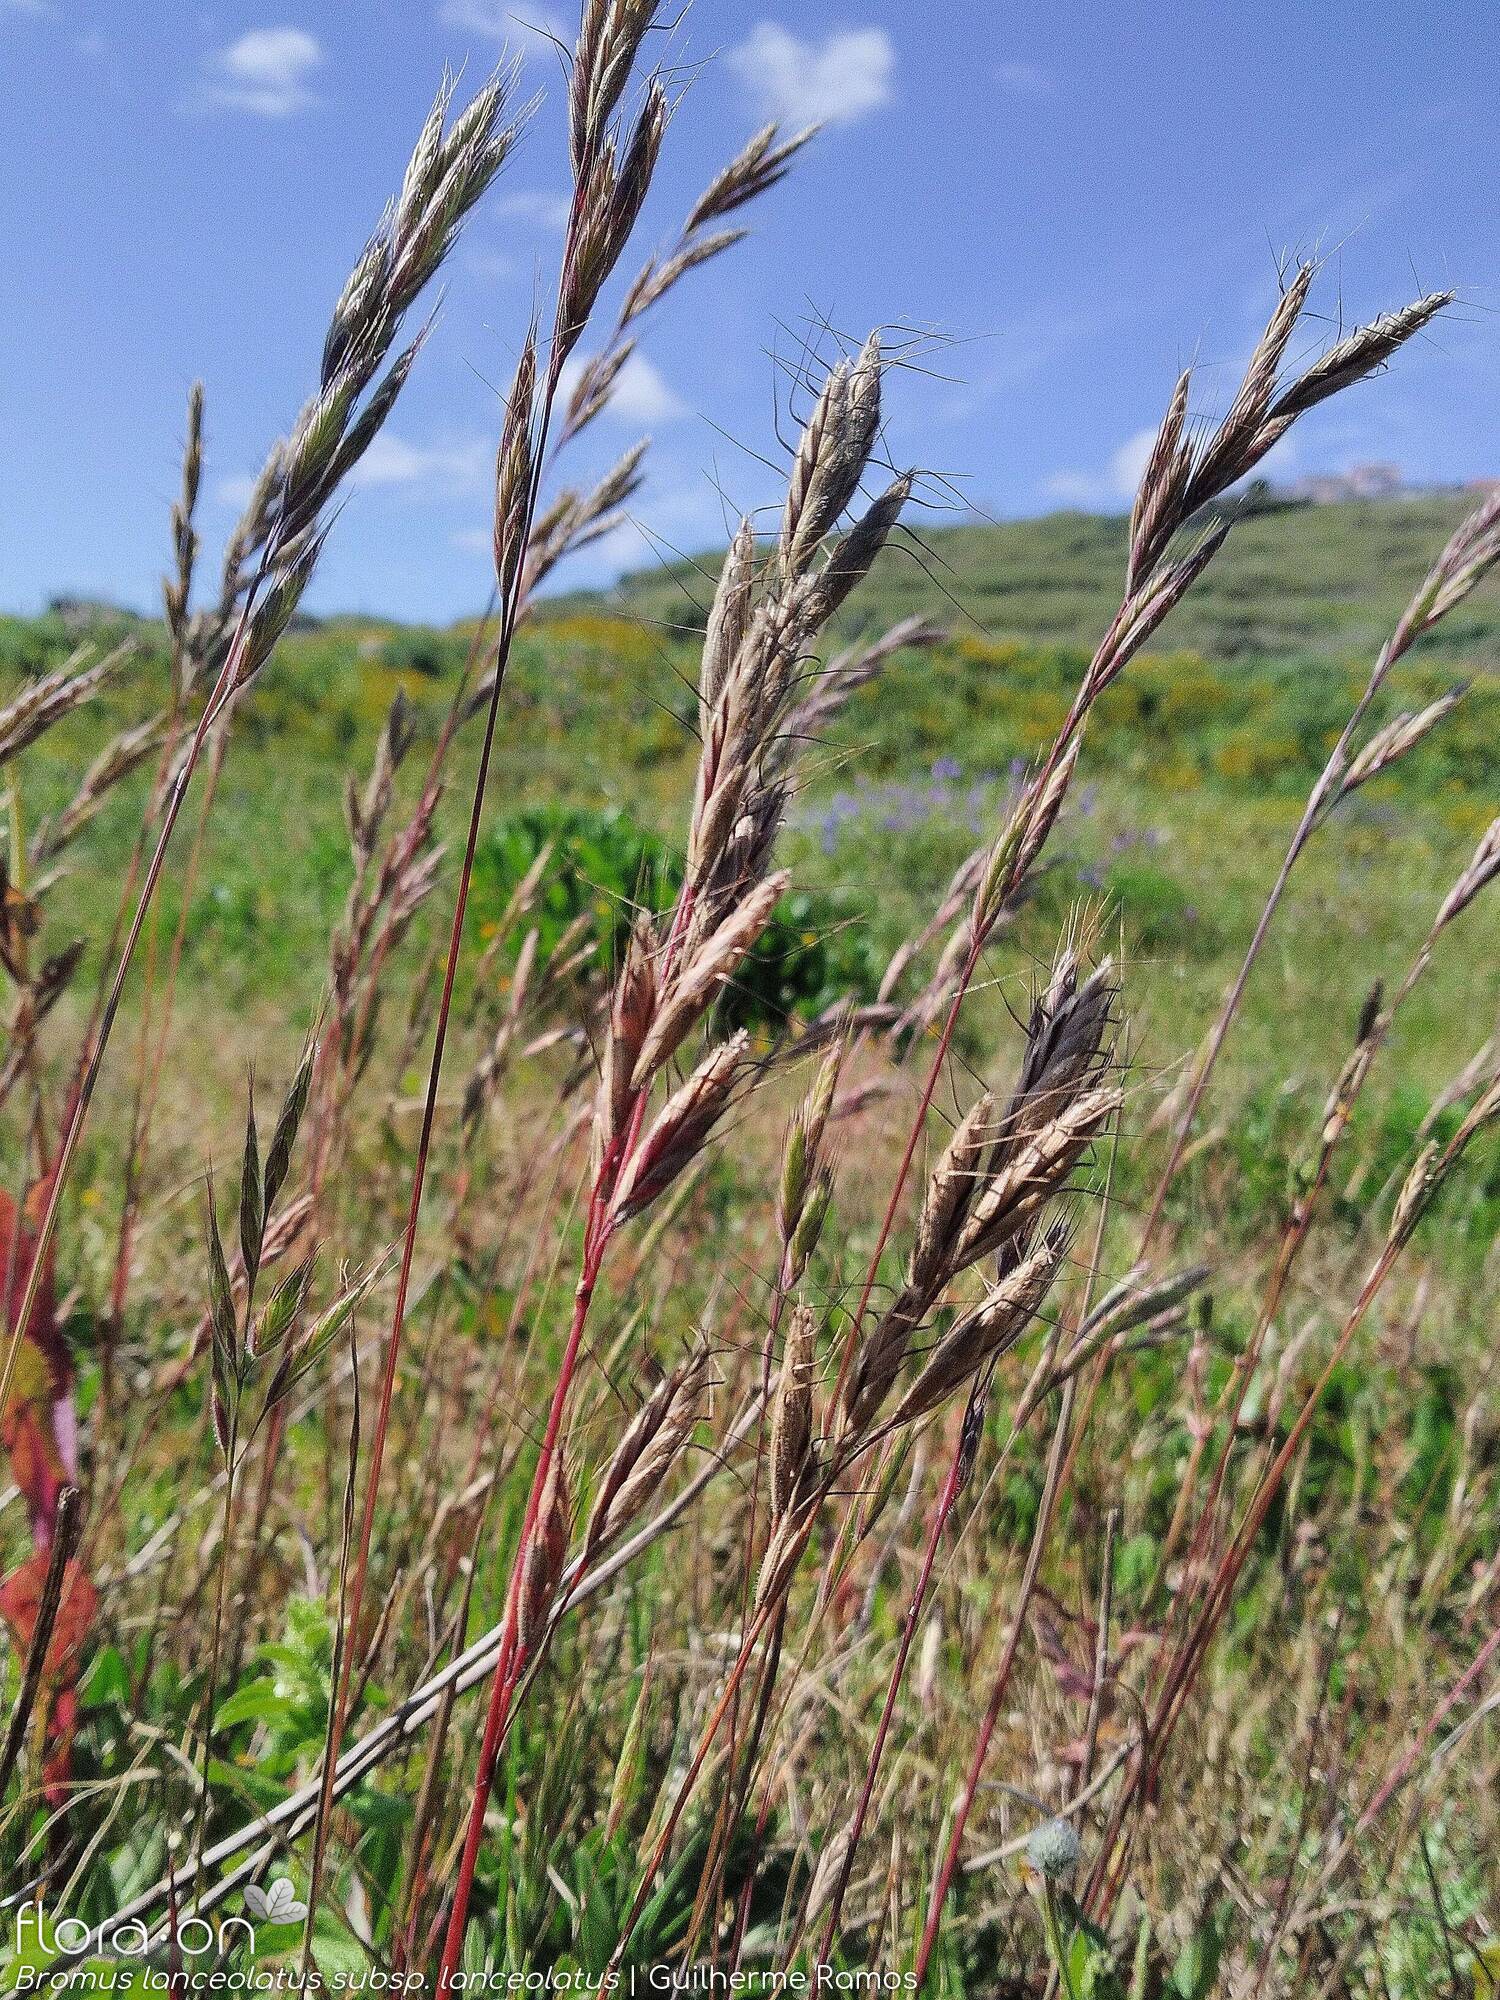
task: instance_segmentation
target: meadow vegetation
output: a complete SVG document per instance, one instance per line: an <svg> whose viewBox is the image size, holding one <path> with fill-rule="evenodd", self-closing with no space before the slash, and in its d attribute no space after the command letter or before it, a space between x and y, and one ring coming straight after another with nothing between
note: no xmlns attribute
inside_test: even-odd
<svg viewBox="0 0 1500 2000"><path fill-rule="evenodd" d="M647 1965L1037 2000L1486 1995L1500 1978L1500 1439L1493 1344L1500 1010L1493 952L1500 498L1475 493L1303 510L1243 500L1265 454L1308 408L1377 376L1447 303L1419 299L1293 363L1314 269L1289 267L1241 386L1215 419L1178 383L1129 517L945 526L881 403L901 342L811 340L786 382L785 501L718 551L591 596L550 592L560 565L629 509L640 450L590 492L568 486L568 444L597 416L651 315L702 284L809 135L757 134L638 272L628 250L669 125L649 0L586 0L567 86L573 203L551 313L525 329L497 443L494 604L451 631L297 613L346 479L422 359L406 320L521 134L510 78L433 109L396 198L342 293L312 389L217 567L197 541L205 408L194 392L160 620L77 607L0 621L0 780L5 796L1 1435L6 1452L3 1990L79 1970L146 1993L145 1963L458 1991L491 1969L589 1985Z"/></svg>

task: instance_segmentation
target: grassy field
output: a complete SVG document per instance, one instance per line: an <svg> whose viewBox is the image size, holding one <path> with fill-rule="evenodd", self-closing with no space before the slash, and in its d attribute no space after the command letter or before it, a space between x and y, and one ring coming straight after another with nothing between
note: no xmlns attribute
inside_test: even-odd
<svg viewBox="0 0 1500 2000"><path fill-rule="evenodd" d="M656 304L737 241L739 215L788 172L804 139L763 130L708 183L673 244L612 286L667 132L669 90L641 68L654 0L588 0L566 90L570 187L551 325L521 332L497 441L497 620L443 631L295 615L344 490L420 357L400 331L519 134L503 74L458 108L446 84L333 315L308 404L271 456L214 584L196 541L204 410L193 392L161 622L69 608L0 623L0 773L4 794L0 1418L6 1726L0 1737L0 1991L918 1992L953 2000L1485 2000L1500 1977L1500 1449L1492 1317L1500 1185L1500 998L1493 948L1500 498L1451 495L1315 510L1246 504L1257 468L1302 413L1381 370L1452 301L1418 297L1293 363L1317 271L1288 267L1239 391L1211 424L1178 383L1129 517L937 528L910 508L917 479L882 468L883 343L812 358L780 513L699 562L589 598L542 586L632 503L638 457L580 493L556 462L609 399Z"/></svg>
<svg viewBox="0 0 1500 2000"><path fill-rule="evenodd" d="M1104 901L1119 928L1151 1057L1179 1062L1233 971L1310 786L1400 606L1464 510L1460 498L1279 511L1246 521L1162 639L1099 704L1056 864L1022 930L1033 953L1074 901ZM1048 743L1114 606L1124 524L1062 514L1039 521L923 534L949 604L902 551L887 555L847 625L850 640L919 612L946 627L942 644L899 654L815 748L789 818L796 879L829 899L826 923L857 917L879 948L905 935L994 817L1017 768ZM316 1007L349 874L343 773L366 771L392 699L404 694L429 745L462 670L473 627L440 631L337 618L290 636L244 713L205 839L201 887L187 921L185 972L252 1016L301 1034ZM1500 699L1500 617L1482 592L1391 678L1377 716L1420 708L1457 681L1474 684L1443 730L1334 819L1309 862L1276 959L1263 966L1241 1048L1244 1075L1262 1075L1272 1050L1292 1052L1316 1079L1336 1060L1368 980L1389 976L1444 882L1490 818ZM499 853L511 821L533 808L600 812L679 843L696 750L690 697L702 587L631 579L608 598L547 605L518 643L487 837ZM159 624L120 621L98 629L100 645L128 636L133 654L102 697L54 731L28 774L24 808L33 820L62 808L80 772L116 730L165 700L167 656ZM55 896L57 931L96 932L97 875L122 868L139 814L139 783L111 799L93 830L89 873L74 873ZM1445 981L1439 971L1406 1029L1423 1086L1436 1087L1475 1023L1466 973ZM1 692L62 661L74 637L49 618L0 623ZM1343 1016L1330 1010L1320 938L1346 973ZM499 862L472 915L478 933L509 888ZM471 770L461 751L443 818L451 834Z"/></svg>
<svg viewBox="0 0 1500 2000"><path fill-rule="evenodd" d="M1125 1905L1152 1914L1165 1969L1194 1952L1240 1963L1244 1894L1284 1866L1324 1805L1303 1760L1330 1726L1312 1693L1329 1655L1340 1667L1341 1757L1376 1772L1472 1653L1483 1578L1494 1578L1494 1411L1485 1302L1500 1196L1494 1149L1475 1151L1423 1228L1413 1269L1325 1392L1284 1511L1270 1522ZM1067 810L1030 896L993 943L959 1042L960 1073L1013 1062L1016 1023L1061 931L1089 912L1122 966L1130 1054L1124 1127L1097 1249L1106 1276L1129 1265L1162 1147L1159 1107L1168 1100L1232 976L1310 787L1382 632L1454 523L1449 499L1281 512L1248 521L1215 582L1099 704ZM94 1561L128 1575L190 1487L183 1453L209 1478L196 1390L176 1385L201 1262L198 1176L214 1160L232 1174L249 1067L275 1090L296 1063L351 882L345 775L368 769L391 701L409 702L416 745L401 774L408 808L473 631L417 631L349 619L298 630L237 718L184 913L180 857L151 932L155 965L127 1002L126 1076L180 917L180 987L122 1324L109 1324L131 1096L118 1087L95 1125L65 1214L58 1280L101 1473L110 1437L130 1444L127 1503L94 1530ZM1471 676L1467 700L1429 741L1319 831L1250 994L1173 1195L1168 1228L1215 1272L1192 1335L1118 1363L1083 1441L1050 1555L1036 1635L1005 1728L1026 1798L1065 1789L1082 1630L1097 1586L1101 1522L1111 1529L1117 1619L1129 1639L1167 1628L1175 1589L1173 1523L1188 1469L1249 1338L1268 1245L1290 1216L1333 1079L1372 981L1394 983L1492 811L1500 615L1483 594L1397 672L1381 712L1418 707ZM844 989L868 993L1057 729L1119 570L1122 524L1066 517L924 536L936 593L909 556L889 555L848 636L920 610L945 627L938 643L901 652L813 749L788 817L784 851L797 885L782 951L747 1014L755 1034L806 1018ZM629 581L609 598L544 605L518 645L469 920L463 1040L477 1049L510 987L526 924L503 926L507 902L543 846L554 885L531 910L543 961L582 936L586 963L539 1021L562 1018L624 942L623 912L670 892L696 754L685 580ZM662 1771L639 1766L640 1797L606 1816L587 1737L642 1728L640 1701L660 1682L654 1730L699 1714L695 1614L669 1563L649 1560L619 1614L559 1642L563 1667L510 1745L506 1783L557 1802L563 1884L549 1889L539 1854L512 1853L491 1888L517 1964L593 1964L580 1911L615 1920ZM495 1391L483 1386L525 1321L535 1364L554 1311L545 1276L493 1209L513 1203L543 1242L566 1218L566 1153L542 1200L516 1155L555 1149L556 1050L510 1069L460 1178L495 1191L429 1217L417 1368L399 1436L414 1467L459 1415L443 1456L481 1454ZM1315 1358L1439 1095L1495 1024L1494 967L1445 942L1362 1102L1313 1251L1241 1417L1245 1457ZM299 1423L257 1532L264 1562L220 1716L219 1824L272 1802L326 1727L331 1627L277 1520L336 1506L336 1416ZM904 1729L881 1825L905 1782L942 1785L950 1749L971 1734L988 1654L984 1633L1018 1580L1044 1488L1045 1439L1027 1433L987 1473L923 1626L924 1708ZM1477 1741L1434 1777L1414 1849L1410 1822L1388 1850L1401 1855L1400 1891L1361 1936L1357 1917L1308 1934L1303 1965L1380 1963L1391 1993L1420 1994L1441 1964L1448 1926L1481 1937L1498 1886ZM618 1358L649 1327L664 1360L695 1322L725 1341L758 1311L776 1120L744 1129L690 1191L667 1293L646 1272L620 1279L599 1321ZM399 1025L443 932L445 897L424 906L391 965L365 1112L348 1139L363 1176L331 1194L328 1240L368 1244L372 1219L398 1205L424 1051ZM197 1676L149 1602L166 1579L109 1597L108 1636L91 1654L80 1756L101 1780L193 1713ZM60 810L102 745L165 698L168 648L157 624L103 619L89 641L132 650L102 695L51 731L12 781L11 809L23 834ZM47 938L89 940L60 1020L77 1033L150 766L102 809L82 857L49 895ZM802 1670L836 1677L848 1712L876 1700L908 1573L887 1550ZM1038 1941L981 1874L961 1894L942 1977L957 1991L1015 1992L981 1968L1012 1965L1018 1979ZM892 1146L916 1077L908 1061L867 1114L840 1178L851 1218L877 1203L882 1134ZM1 703L64 658L77 637L57 617L0 624ZM366 1790L356 1810L369 1873L411 1811L415 1773ZM379 1547L398 1598L438 1486L419 1473ZM119 1843L83 1909L103 1913L161 1864L155 1833ZM832 1305L869 1249L869 1225L853 1224L815 1273ZM860 1728L803 1780L833 1794L854 1783ZM437 820L450 843L475 753L462 737ZM716 1589L713 1517L691 1533L694 1593ZM363 1712L378 1717L410 1653L388 1645ZM325 1971L351 1950L346 1923L325 1915ZM782 1828L774 1880L795 1881L795 1822ZM717 1215L724 1256L702 1264L690 1248ZM980 1820L1002 1840L1016 1825L1014 1799ZM487 1536L516 1531L502 1485ZM497 1585L476 1575L471 1631ZM653 1947L678 1935L669 1899Z"/></svg>

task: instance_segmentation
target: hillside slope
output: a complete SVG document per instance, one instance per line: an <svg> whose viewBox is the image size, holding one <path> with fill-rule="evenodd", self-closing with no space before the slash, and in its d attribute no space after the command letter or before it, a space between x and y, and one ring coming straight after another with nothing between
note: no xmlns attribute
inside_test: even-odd
<svg viewBox="0 0 1500 2000"><path fill-rule="evenodd" d="M1321 507L1285 507L1247 516L1238 523L1223 551L1171 620L1166 642L1220 661L1317 657L1344 661L1374 652L1442 544L1475 499L1473 494L1448 493ZM915 611L935 615L988 637L1031 639L1091 648L1115 611L1124 567L1126 518L1060 513L995 525L921 526L921 542L887 554L858 598L861 619L878 626ZM712 554L665 570L625 578L613 594L615 605L656 621L691 622L717 563ZM1442 627L1440 645L1477 666L1500 667L1500 606L1491 595L1464 609Z"/></svg>

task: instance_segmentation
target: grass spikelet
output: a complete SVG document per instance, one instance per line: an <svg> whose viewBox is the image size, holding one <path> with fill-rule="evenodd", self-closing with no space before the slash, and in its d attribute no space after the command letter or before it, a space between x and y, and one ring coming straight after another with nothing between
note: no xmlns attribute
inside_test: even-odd
<svg viewBox="0 0 1500 2000"><path fill-rule="evenodd" d="M816 1367L815 1319L810 1309L800 1301L793 1311L786 1336L781 1367L772 1408L770 1459L771 1520L774 1528L803 1498L813 1473L813 1384Z"/></svg>

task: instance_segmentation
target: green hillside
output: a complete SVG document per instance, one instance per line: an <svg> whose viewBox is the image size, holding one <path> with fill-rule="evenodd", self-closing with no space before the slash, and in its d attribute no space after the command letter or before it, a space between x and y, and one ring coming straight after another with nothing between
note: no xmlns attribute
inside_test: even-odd
<svg viewBox="0 0 1500 2000"><path fill-rule="evenodd" d="M1345 659L1377 648L1436 551L1475 500L1471 493L1444 493L1363 503L1276 507L1244 516L1208 572L1172 618L1167 641L1221 661L1312 656ZM1060 513L1000 524L921 528L921 545L887 553L858 600L861 618L883 623L914 612L942 615L975 633L1087 646L1104 630L1117 602L1126 550L1126 517ZM710 555L624 581L615 595L621 604L662 621L683 622L701 602L716 559ZM1500 607L1490 598L1465 608L1441 629L1441 646L1489 667L1500 664Z"/></svg>
<svg viewBox="0 0 1500 2000"><path fill-rule="evenodd" d="M1035 914L1037 947L1080 895L1127 909L1129 941L1144 958L1137 1004L1154 990L1165 1023L1188 1001L1200 1017L1227 979L1310 783L1360 689L1377 646L1464 508L1460 495L1368 505L1284 510L1244 520L1194 593L1101 701L1090 724L1075 807L1056 845L1063 860ZM919 611L948 627L943 644L898 654L807 754L788 832L788 857L819 904L811 925L835 931L861 915L880 949L923 920L946 877L1001 811L1014 768L1049 743L1116 604L1123 568L1123 521L1061 514L1040 520L936 532L885 563L851 607L865 631ZM346 616L294 628L241 707L186 930L186 974L240 1000L310 1012L326 976L326 938L348 891L345 782L362 782L397 692L411 704L419 746L433 742L473 637L470 623L441 630ZM710 591L711 557L700 568L547 602L520 631L510 669L487 824L497 857L527 850L535 812L605 814L675 848L693 778L697 611ZM1422 707L1464 676L1475 683L1457 711L1323 836L1305 921L1320 938L1338 932L1361 964L1416 923L1494 812L1495 741L1500 730L1500 591L1480 590L1391 676L1375 719ZM68 805L84 770L113 734L166 702L166 644L155 621L90 618L77 606L36 619L0 619L0 701L66 656L82 632L102 643L126 630L133 650L102 694L38 745L15 803L27 828ZM93 935L99 883L125 868L147 774L142 770L111 797L90 835L92 866L59 884L54 905L69 934ZM633 892L632 833L611 874L587 819L570 866L609 897ZM1310 988L1283 991L1264 1019L1269 1034L1299 1016L1313 1043L1342 1032ZM457 839L476 744L463 735L439 828ZM1456 989L1444 1030L1428 1023L1433 1075L1457 1046L1468 1010ZM504 902L506 861L481 867L475 925ZM1374 856L1389 864L1380 894L1365 879ZM1181 1030L1162 1034L1161 1056L1181 1050Z"/></svg>

